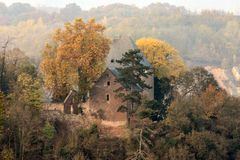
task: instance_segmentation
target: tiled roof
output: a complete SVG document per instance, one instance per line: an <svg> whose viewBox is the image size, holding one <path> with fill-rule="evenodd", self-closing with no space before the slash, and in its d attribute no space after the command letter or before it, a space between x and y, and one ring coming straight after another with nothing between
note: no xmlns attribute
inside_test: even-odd
<svg viewBox="0 0 240 160"><path fill-rule="evenodd" d="M120 73L116 70L118 69L114 68L108 67L107 70L108 68L111 72L117 79L120 78ZM138 91L142 91L142 88L137 84L133 86L133 89ZM122 87L127 87L126 84L120 83L124 86Z"/></svg>
<svg viewBox="0 0 240 160"><path fill-rule="evenodd" d="M119 67L119 64L116 63L116 59L117 60L121 59L123 55L131 49L137 49L137 47L134 42L131 38L132 37L122 35L112 40L111 48L110 49L109 53L107 57L107 67ZM152 67L152 66L146 58L143 53L140 53L143 57L142 65L143 63L146 66Z"/></svg>

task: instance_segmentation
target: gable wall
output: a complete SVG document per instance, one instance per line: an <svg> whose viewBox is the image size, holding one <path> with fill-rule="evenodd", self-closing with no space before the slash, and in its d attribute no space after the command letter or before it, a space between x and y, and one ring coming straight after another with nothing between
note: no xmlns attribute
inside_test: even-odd
<svg viewBox="0 0 240 160"><path fill-rule="evenodd" d="M116 94L114 91L120 87L121 87L121 84L117 82L115 77L110 70L107 69L96 83L90 92L90 95L89 104L91 112L96 112L101 109L102 111L103 109L104 113L105 120L112 121L126 121L126 113L117 112L117 109L123 104L124 104L120 98L116 96ZM110 86L107 85L108 80L110 82ZM107 101L107 95L109 95L109 101Z"/></svg>
<svg viewBox="0 0 240 160"><path fill-rule="evenodd" d="M111 47L108 55L106 61L107 66L111 68L116 68L121 66L115 61L121 59L124 53L129 51L129 49L136 49L137 47L134 42L131 38L125 35L123 35L117 38L118 39L113 39ZM149 76L149 77L144 79L148 85L152 87L151 89L145 89L143 93L143 96L147 97L149 100L153 100L154 98L154 76ZM144 57L148 64L149 63L146 59L146 57ZM114 60L113 62L110 60Z"/></svg>

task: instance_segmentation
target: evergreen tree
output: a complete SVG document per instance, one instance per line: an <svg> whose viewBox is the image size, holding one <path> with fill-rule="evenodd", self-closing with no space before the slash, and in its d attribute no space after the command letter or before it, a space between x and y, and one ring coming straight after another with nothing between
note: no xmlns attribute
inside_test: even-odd
<svg viewBox="0 0 240 160"><path fill-rule="evenodd" d="M136 108L141 102L141 94L144 90L145 89L149 89L152 87L145 83L144 78L146 78L152 74L151 69L150 67L145 65L144 62L143 56L140 54L140 50L138 49L134 49L136 50L129 50L129 51L125 53L121 59L116 61L116 62L120 64L121 67L116 68L119 73L119 76L117 81L123 84L124 88L122 87L116 90L118 96L122 98L123 102L125 102L128 104L125 107L124 105L119 107L118 111L123 112L127 112L128 121L128 125L130 125L130 119Z"/></svg>
<svg viewBox="0 0 240 160"><path fill-rule="evenodd" d="M140 118L148 118L153 121L161 121L166 118L168 108L174 99L173 88L172 82L174 79L174 77L168 78L169 77L164 77L160 78L154 77L154 100L148 100L144 102L143 107L144 107L142 111L140 113Z"/></svg>

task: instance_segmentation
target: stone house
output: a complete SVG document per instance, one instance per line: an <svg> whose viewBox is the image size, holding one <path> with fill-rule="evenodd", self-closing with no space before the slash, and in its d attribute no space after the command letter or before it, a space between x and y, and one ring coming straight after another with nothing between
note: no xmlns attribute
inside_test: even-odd
<svg viewBox="0 0 240 160"><path fill-rule="evenodd" d="M119 67L119 64L115 62L117 61L115 60L121 59L123 55L131 49L137 49L137 46L136 46L134 41L128 36L119 36L112 40L112 44L108 55L106 61L107 67L110 68L114 68ZM150 76L146 79L144 79L147 84L152 87L151 89L147 89L143 91L143 95L147 97L149 99L154 99L154 76ZM141 54L143 57L143 61L142 63L146 66L152 67L152 66L143 54L142 52Z"/></svg>
<svg viewBox="0 0 240 160"><path fill-rule="evenodd" d="M116 96L116 94L115 90L121 87L124 87L124 84L120 84L117 80L119 74L115 68L120 66L116 63L116 60L121 59L124 53L129 51L129 49L135 49L137 48L134 42L130 37L126 36L121 36L112 40L112 45L106 60L107 68L96 82L90 92L89 97L89 108L91 112L100 113L101 113L103 117L102 118L106 120L113 121L125 121L127 120L126 115L126 113L117 112L118 108L122 105L126 105L120 98ZM151 89L147 89L143 91L143 96L147 97L149 99L153 99L154 97L154 78L155 77L151 76L146 79L144 79L148 85L152 86L152 88ZM143 64L151 67L151 65L145 57L144 56Z"/></svg>
<svg viewBox="0 0 240 160"><path fill-rule="evenodd" d="M115 68L120 66L115 61L121 58L124 53L129 51L129 49L135 49L137 48L134 42L130 37L125 36L121 36L113 40L111 47L108 55L106 61L107 66L106 69L103 73L95 83L90 91L89 96L87 103L88 110L92 113L100 114L102 119L109 121L118 122L126 121L127 119L126 113L117 112L118 108L122 105L126 105L120 98L116 96L115 90L121 87L124 87L124 84L120 84L117 80L119 74ZM151 89L147 89L143 91L143 96L149 99L154 99L154 76L150 76L146 79L144 79L146 83L152 87ZM64 102L68 103L64 108L65 113L73 113L68 109L71 108L69 104L74 108L73 104L73 100L72 100L74 96L69 95ZM151 67L151 65L144 56L143 64Z"/></svg>
<svg viewBox="0 0 240 160"><path fill-rule="evenodd" d="M101 114L101 118L105 120L116 121L125 121L126 119L126 115L125 113L117 112L118 108L122 105L126 105L120 98L116 96L115 90L116 90L121 87L125 87L123 85L116 81L117 79L117 74L115 70L108 67L105 71L97 81L91 90L89 96L89 108L90 112L95 113Z"/></svg>
<svg viewBox="0 0 240 160"><path fill-rule="evenodd" d="M77 91L73 90L71 90L66 98L65 97L64 104L64 113L69 114L78 114L79 112L78 103L77 94L78 96Z"/></svg>

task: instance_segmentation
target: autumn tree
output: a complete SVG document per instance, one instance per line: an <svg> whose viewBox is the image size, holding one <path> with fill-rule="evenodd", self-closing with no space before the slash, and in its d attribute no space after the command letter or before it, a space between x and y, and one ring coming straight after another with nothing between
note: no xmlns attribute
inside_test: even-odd
<svg viewBox="0 0 240 160"><path fill-rule="evenodd" d="M9 36L8 38L2 47L3 49L1 56L1 64L0 79L0 88L2 92L6 92L8 88L7 89L6 80L6 76L5 78L6 72L6 56L7 48L9 44L10 40L9 41Z"/></svg>
<svg viewBox="0 0 240 160"><path fill-rule="evenodd" d="M11 92L8 96L7 102L8 106L7 111L7 115L5 127L5 139L8 139L8 149L13 149L16 158L23 159L27 159L30 157L39 156L32 153L40 152L40 148L41 144L40 140L41 136L40 127L41 123L40 118L40 114L42 107L42 92L40 83L37 77L34 77L34 75L30 75L26 73L21 73L17 78L15 85L12 89Z"/></svg>
<svg viewBox="0 0 240 160"><path fill-rule="evenodd" d="M196 67L186 72L181 74L174 82L174 91L179 95L184 97L187 96L199 95L205 91L209 86L210 85L211 85L217 88L215 89L220 89L219 85L218 84L213 75L206 70L206 69L200 67Z"/></svg>
<svg viewBox="0 0 240 160"><path fill-rule="evenodd" d="M41 86L39 80L34 78L30 75L25 73L23 73L18 76L15 88L14 87L14 91L11 95L14 101L18 103L18 105L22 106L26 106L31 108L35 110L37 110L41 109L42 101L42 93Z"/></svg>
<svg viewBox="0 0 240 160"><path fill-rule="evenodd" d="M41 125L42 123L40 119L39 112L36 112L35 108L32 108L19 103L19 101L14 101L9 109L8 126L6 129L7 132L5 136L6 140L10 140L11 144L6 144L11 147L14 151L15 155L15 158L20 159L27 159L32 158L37 159L38 156L41 150L42 143L41 140L42 133L41 132Z"/></svg>
<svg viewBox="0 0 240 160"><path fill-rule="evenodd" d="M222 118L220 110L224 108L226 109L230 106L224 105L225 101L222 97L222 91L214 90L211 85L208 89L199 96L195 95L191 97L181 98L175 99L175 100L168 109L167 118L157 124L155 130L157 134L155 138L155 146L151 149L160 157L165 157L168 159L177 159L178 156L183 157L180 159L227 159L228 155L227 152L229 144L232 145L235 154L238 147L233 144L229 140L230 137L223 135L225 129L229 124L220 123ZM208 116L206 107L210 108L216 113L214 119L210 116ZM215 97L213 96L207 97L205 96L211 94L219 95ZM210 102L209 99L213 100L208 106L204 106L205 104ZM231 122L229 122L235 126L237 125ZM181 151L181 153L176 153L176 151ZM235 116L240 113L234 113Z"/></svg>
<svg viewBox="0 0 240 160"><path fill-rule="evenodd" d="M85 23L82 19L77 19L72 23L66 23L64 29L58 29L53 37L53 41L56 46L55 50L52 51L54 56L53 60L55 61L54 63L48 62L48 58L45 58L42 62L41 67L45 78L48 76L53 76L52 79L56 78L56 72L60 72L65 74L66 78L70 78L68 73L77 73L77 83L75 84L78 88L79 96L81 100L85 99L87 93L93 82L103 70L104 66L105 59L109 50L109 46L110 42L103 34L105 27L100 24L96 23L94 19L92 19ZM49 73L45 70L51 65L56 68L54 72ZM55 67L60 64L69 65L64 69L69 69L68 71ZM56 81L51 84L49 88L53 88L54 83L56 84L61 78ZM50 84L46 78L45 83ZM72 83L66 82L66 86L67 85ZM52 45L50 48L54 48Z"/></svg>
<svg viewBox="0 0 240 160"><path fill-rule="evenodd" d="M4 146L0 156L2 160L14 160L14 154L11 148L7 148L9 147Z"/></svg>
<svg viewBox="0 0 240 160"><path fill-rule="evenodd" d="M210 118L218 118L219 115L218 114L219 111L223 105L226 97L227 95L226 91L222 90L211 84L206 88L205 92L202 93L199 98L202 100L202 106L205 112L206 116L208 116Z"/></svg>
<svg viewBox="0 0 240 160"><path fill-rule="evenodd" d="M34 77L38 76L37 75L37 70L35 64L33 64L29 58L29 57L26 56L25 53L18 48L9 49L5 48L6 46L7 48L7 42L4 46L4 50L2 53L1 58L1 62L0 69L1 73L0 76L2 88L1 90L6 94L9 94L12 90L17 80L18 75L25 73L29 74Z"/></svg>
<svg viewBox="0 0 240 160"><path fill-rule="evenodd" d="M163 77L177 76L186 69L184 63L177 50L171 46L171 45L164 41L156 39L150 38L142 38L138 40L137 39L136 43L138 47L144 54L151 64L153 65L154 69L154 73L158 78Z"/></svg>
<svg viewBox="0 0 240 160"><path fill-rule="evenodd" d="M3 128L5 116L7 116L5 114L4 101L4 97L3 93L0 92L0 140L1 140L3 133L3 129L5 128Z"/></svg>
<svg viewBox="0 0 240 160"><path fill-rule="evenodd" d="M44 144L43 151L43 155L45 159L52 159L50 158L54 157L53 152L53 140L56 135L56 130L52 124L50 122L46 121L45 124L42 129L43 139L42 137Z"/></svg>
<svg viewBox="0 0 240 160"><path fill-rule="evenodd" d="M128 103L128 105L126 106L122 106L117 110L127 112L128 121L128 125L130 125L130 119L132 116L136 107L141 103L141 93L142 93L144 89L149 89L152 87L148 85L147 85L143 79L144 78L146 78L152 74L151 69L150 67L145 65L143 62L143 57L140 53L140 50L136 49L134 50L130 50L124 54L122 58L121 59L116 61L120 66L121 67L116 68L119 73L119 78L116 80L121 83L122 83L124 87L120 87L120 88L116 90L117 94L123 101Z"/></svg>
<svg viewBox="0 0 240 160"><path fill-rule="evenodd" d="M44 79L44 84L45 88L49 91L53 102L63 101L74 84L76 84L77 75L73 68L68 62L64 61L58 61L56 55L57 57L57 48L56 44L47 44L45 47L43 55L41 65L40 63L41 72L43 73Z"/></svg>
<svg viewBox="0 0 240 160"><path fill-rule="evenodd" d="M223 101L222 108L221 106L218 110L217 119L216 125L217 131L220 131L221 135L228 138L229 142L228 147L229 145L229 149L228 151L230 159L235 159L239 158L240 144L238 143L240 140L240 131L238 127L240 123L240 121L238 117L240 116L240 99L235 97L228 97Z"/></svg>
<svg viewBox="0 0 240 160"><path fill-rule="evenodd" d="M6 74L7 80L10 85L12 85L11 82L12 83L16 82L17 78L20 74L25 73L30 75L35 78L37 77L37 68L35 64L32 61L21 49L17 48L12 48L14 49L8 50L6 58ZM12 86L10 86L10 90L11 88Z"/></svg>

